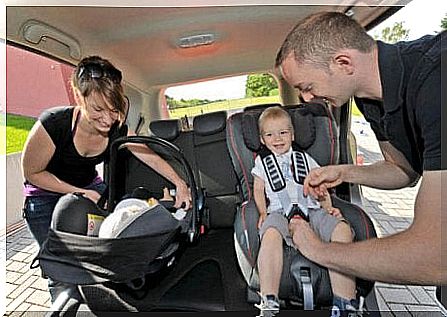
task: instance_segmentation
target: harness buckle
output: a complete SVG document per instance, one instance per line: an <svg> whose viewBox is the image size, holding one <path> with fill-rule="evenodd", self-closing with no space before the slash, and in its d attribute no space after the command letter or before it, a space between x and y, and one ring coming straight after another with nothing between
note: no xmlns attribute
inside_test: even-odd
<svg viewBox="0 0 447 317"><path fill-rule="evenodd" d="M297 204L293 204L291 209L287 216L289 223L292 218L301 218L308 222L309 222L309 215L302 211L302 210Z"/></svg>

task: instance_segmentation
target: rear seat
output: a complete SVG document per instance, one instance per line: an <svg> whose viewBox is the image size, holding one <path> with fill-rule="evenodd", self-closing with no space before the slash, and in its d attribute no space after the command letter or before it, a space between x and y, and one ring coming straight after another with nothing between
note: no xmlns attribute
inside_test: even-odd
<svg viewBox="0 0 447 317"><path fill-rule="evenodd" d="M207 221L206 225L210 228L229 227L233 226L236 207L241 201L238 191L238 181L232 165L231 158L228 151L226 140L226 125L227 115L226 111L219 111L196 116L193 120L193 130L194 152L195 160L198 171L199 183L204 192L205 198L205 206L209 213L205 219Z"/></svg>

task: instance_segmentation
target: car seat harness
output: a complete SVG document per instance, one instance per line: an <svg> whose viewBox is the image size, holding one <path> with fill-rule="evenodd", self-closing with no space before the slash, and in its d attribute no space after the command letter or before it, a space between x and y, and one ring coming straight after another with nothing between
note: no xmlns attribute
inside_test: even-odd
<svg viewBox="0 0 447 317"><path fill-rule="evenodd" d="M310 199L304 197L297 202L293 203L286 188L286 180L282 172L276 157L269 149L263 146L259 152L264 169L270 188L277 194L285 215L289 221L294 217L299 216L309 222L309 210L320 208L319 203L314 200ZM292 142L291 167L293 176L293 180L296 184L300 193L303 193L304 181L310 170L306 155L298 146L295 142Z"/></svg>

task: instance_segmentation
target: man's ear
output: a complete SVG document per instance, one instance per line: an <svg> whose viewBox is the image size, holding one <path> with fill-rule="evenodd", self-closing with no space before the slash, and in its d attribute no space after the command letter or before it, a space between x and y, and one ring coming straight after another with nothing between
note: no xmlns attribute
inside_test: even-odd
<svg viewBox="0 0 447 317"><path fill-rule="evenodd" d="M265 145L265 143L261 135L260 134L260 138L259 136L261 144Z"/></svg>
<svg viewBox="0 0 447 317"><path fill-rule="evenodd" d="M331 65L336 68L337 68L343 72L348 75L352 75L354 72L354 66L353 64L351 55L347 52L339 52L333 57Z"/></svg>

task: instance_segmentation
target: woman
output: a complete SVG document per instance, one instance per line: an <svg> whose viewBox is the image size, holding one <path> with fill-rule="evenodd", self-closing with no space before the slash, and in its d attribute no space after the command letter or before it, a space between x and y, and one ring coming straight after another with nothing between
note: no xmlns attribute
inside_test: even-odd
<svg viewBox="0 0 447 317"><path fill-rule="evenodd" d="M71 82L76 104L72 106L56 108L44 111L32 129L26 142L22 156L22 168L25 181L25 197L24 217L33 236L41 247L48 234L54 207L60 197L65 193L83 192L85 196L97 203L106 186L95 170L95 166L107 158L109 147L112 141L128 131L124 122L127 109L127 103L123 92L121 72L108 61L97 56L83 58L74 71ZM179 208L183 204L189 210L191 197L186 184L171 167L168 163L144 145L129 144L128 148L133 154L173 183L176 187L176 200L175 207ZM54 294L49 287L54 301Z"/></svg>

